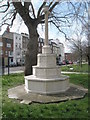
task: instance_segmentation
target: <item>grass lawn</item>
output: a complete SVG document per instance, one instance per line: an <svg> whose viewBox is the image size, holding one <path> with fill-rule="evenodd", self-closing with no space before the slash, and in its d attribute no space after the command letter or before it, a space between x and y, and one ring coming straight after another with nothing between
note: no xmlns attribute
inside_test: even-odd
<svg viewBox="0 0 90 120"><path fill-rule="evenodd" d="M24 75L22 74L13 74L9 76L7 75L6 75L2 77L2 118L3 116L2 120L4 120L6 119L4 118L8 118L6 120L27 120L27 119L30 120L32 119L33 120L37 119L42 120L44 118L49 118L47 119L54 118L58 118L60 120L60 118L75 118L75 120L78 118L82 119L80 118L88 119L88 97L86 94L85 98L77 100L71 100L64 102L56 103L46 104L42 104L34 103L30 105L22 104L20 104L17 100L13 99L9 99L8 96L7 91L8 89L21 84L24 83ZM83 86L83 87L88 88L88 76L85 74L69 74L70 78L70 82Z"/></svg>
<svg viewBox="0 0 90 120"><path fill-rule="evenodd" d="M78 63L77 65L73 64L65 66L61 66L61 70L64 71L79 72L88 72L88 64L82 64L82 68ZM73 68L73 70L70 70L70 68Z"/></svg>

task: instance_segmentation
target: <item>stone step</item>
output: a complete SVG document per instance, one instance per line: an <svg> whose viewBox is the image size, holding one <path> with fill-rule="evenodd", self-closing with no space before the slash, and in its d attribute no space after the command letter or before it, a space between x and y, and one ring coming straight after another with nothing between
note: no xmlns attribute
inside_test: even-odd
<svg viewBox="0 0 90 120"><path fill-rule="evenodd" d="M60 77L61 73L60 67L59 66L53 67L45 67L33 66L33 75L37 77L38 78L56 78Z"/></svg>
<svg viewBox="0 0 90 120"><path fill-rule="evenodd" d="M56 67L56 55L54 54L38 54L37 57L37 66L44 67Z"/></svg>
<svg viewBox="0 0 90 120"><path fill-rule="evenodd" d="M36 77L37 76L31 75L30 76L26 76L25 79L25 88L28 94L29 92L33 93L48 94L58 94L58 93L66 91L69 87L69 77L67 76L62 76L59 78L46 79L42 78L41 79Z"/></svg>

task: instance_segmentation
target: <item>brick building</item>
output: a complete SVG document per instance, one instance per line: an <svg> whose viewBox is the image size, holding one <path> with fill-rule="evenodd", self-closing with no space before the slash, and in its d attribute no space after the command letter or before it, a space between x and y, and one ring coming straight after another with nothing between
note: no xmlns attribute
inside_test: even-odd
<svg viewBox="0 0 90 120"><path fill-rule="evenodd" d="M9 31L5 31L3 35L1 36L0 37L0 52L2 59L2 64L3 66L7 66L8 64L8 60L9 58L9 62L10 64L13 60L13 33L12 35Z"/></svg>
<svg viewBox="0 0 90 120"><path fill-rule="evenodd" d="M74 61L74 57L72 53L65 53L65 60L72 61Z"/></svg>

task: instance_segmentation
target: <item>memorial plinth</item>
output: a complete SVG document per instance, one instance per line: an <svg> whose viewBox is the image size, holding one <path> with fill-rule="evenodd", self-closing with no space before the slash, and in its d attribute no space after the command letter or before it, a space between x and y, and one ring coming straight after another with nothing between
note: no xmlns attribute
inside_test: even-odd
<svg viewBox="0 0 90 120"><path fill-rule="evenodd" d="M60 67L58 66L56 66L56 56L55 54L51 54L50 50L51 50L48 46L49 49L46 54L46 51L44 51L46 49L43 49L43 52L42 54L38 54L37 57L37 66L33 66L33 75L27 76L25 78L25 88L27 92L37 93L44 94L58 94L58 93L66 91L69 87L69 78L70 77L61 75Z"/></svg>
<svg viewBox="0 0 90 120"><path fill-rule="evenodd" d="M42 54L38 54L37 57L37 66L32 66L33 70L33 75L27 76L25 76L25 88L27 92L37 93L42 94L58 94L58 93L66 91L69 87L69 77L67 76L62 75L60 69L60 67L56 65L56 55L51 53L51 49L49 45L48 44L48 23L47 25L48 21L48 9L46 6L45 11L45 21L46 19L45 24L45 43L42 49Z"/></svg>

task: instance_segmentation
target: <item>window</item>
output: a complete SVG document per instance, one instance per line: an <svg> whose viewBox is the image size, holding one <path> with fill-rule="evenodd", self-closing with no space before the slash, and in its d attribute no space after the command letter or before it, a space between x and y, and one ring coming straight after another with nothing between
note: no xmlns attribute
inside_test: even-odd
<svg viewBox="0 0 90 120"><path fill-rule="evenodd" d="M7 47L10 48L11 46L11 44L9 43L7 43Z"/></svg>
<svg viewBox="0 0 90 120"><path fill-rule="evenodd" d="M17 49L18 45L16 42L16 47Z"/></svg>
<svg viewBox="0 0 90 120"><path fill-rule="evenodd" d="M9 56L12 56L13 55L13 51L9 51Z"/></svg>
<svg viewBox="0 0 90 120"><path fill-rule="evenodd" d="M43 48L43 44L42 42L42 46Z"/></svg>
<svg viewBox="0 0 90 120"><path fill-rule="evenodd" d="M43 42L43 39L41 39L41 42Z"/></svg>
<svg viewBox="0 0 90 120"><path fill-rule="evenodd" d="M11 57L11 62L13 62L13 59Z"/></svg>
<svg viewBox="0 0 90 120"><path fill-rule="evenodd" d="M19 48L21 48L21 44L19 42Z"/></svg>
<svg viewBox="0 0 90 120"><path fill-rule="evenodd" d="M0 41L0 47L4 46L3 45L2 41L1 43Z"/></svg>

